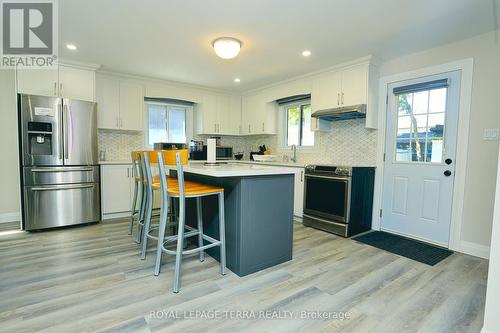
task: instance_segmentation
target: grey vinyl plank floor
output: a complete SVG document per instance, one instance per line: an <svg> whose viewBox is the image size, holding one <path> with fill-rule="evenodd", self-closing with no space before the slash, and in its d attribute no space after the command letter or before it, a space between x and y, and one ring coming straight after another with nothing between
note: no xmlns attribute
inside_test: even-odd
<svg viewBox="0 0 500 333"><path fill-rule="evenodd" d="M298 223L294 223L294 252L293 261L241 278L231 272L224 276L219 275L219 264L208 255L204 263L194 255L185 258L183 265L182 287L179 294L171 293L173 257L165 256L162 263L162 272L157 278L153 275L154 243L150 247L146 261L139 260L139 247L127 233L127 220L117 219L93 225L33 233L1 233L18 228L16 224L0 225L0 332L284 332L478 332L482 328L488 261L470 256L454 254L435 266L431 267L354 241L305 227ZM283 318L272 317L278 314Z"/></svg>

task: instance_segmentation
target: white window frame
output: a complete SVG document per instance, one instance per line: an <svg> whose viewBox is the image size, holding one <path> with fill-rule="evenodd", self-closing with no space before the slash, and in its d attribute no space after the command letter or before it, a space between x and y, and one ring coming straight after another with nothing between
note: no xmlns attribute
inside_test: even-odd
<svg viewBox="0 0 500 333"><path fill-rule="evenodd" d="M144 122L145 126L144 135L144 144L145 148L149 149L153 149L153 145L149 145L149 113L148 104L159 105L169 107L185 108L185 126L186 140L186 144L192 139L193 135L193 129L192 131L193 123L193 107L188 105L172 103L155 101L145 101L144 104Z"/></svg>
<svg viewBox="0 0 500 333"><path fill-rule="evenodd" d="M280 105L279 114L280 114L279 119L279 127L281 132L279 136L279 144L280 150L290 150L292 146L287 145L288 140L287 139L288 130L287 115L287 109L293 106L298 106L302 105L307 104L311 105L311 99L305 99L307 100L302 100L288 103ZM316 132L312 132L314 133L314 145L310 146L306 146L298 145L296 147L297 150L300 150L312 152L316 151L318 147L317 141L317 137Z"/></svg>

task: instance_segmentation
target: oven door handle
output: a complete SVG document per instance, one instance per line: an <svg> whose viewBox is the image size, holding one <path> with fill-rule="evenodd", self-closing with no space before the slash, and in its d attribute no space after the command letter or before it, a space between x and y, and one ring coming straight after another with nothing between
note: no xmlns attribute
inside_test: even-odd
<svg viewBox="0 0 500 333"><path fill-rule="evenodd" d="M328 179L339 180L347 182L350 180L350 177L343 177L327 176L313 175L309 174L305 174L306 179L308 177L315 178Z"/></svg>

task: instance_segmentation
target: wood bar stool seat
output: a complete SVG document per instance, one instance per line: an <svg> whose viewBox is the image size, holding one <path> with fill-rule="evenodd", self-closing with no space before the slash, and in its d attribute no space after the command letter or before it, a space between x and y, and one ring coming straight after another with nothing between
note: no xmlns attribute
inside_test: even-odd
<svg viewBox="0 0 500 333"><path fill-rule="evenodd" d="M184 183L184 193L186 198L191 197L195 197L201 195L207 195L216 194L224 191L224 189L219 187L214 186L200 183L196 182L186 181ZM179 187L177 179L172 177L168 176L167 180L168 184L167 191L168 195L175 197L177 197L180 195L179 191ZM161 183L153 183L153 188L157 189L161 189Z"/></svg>

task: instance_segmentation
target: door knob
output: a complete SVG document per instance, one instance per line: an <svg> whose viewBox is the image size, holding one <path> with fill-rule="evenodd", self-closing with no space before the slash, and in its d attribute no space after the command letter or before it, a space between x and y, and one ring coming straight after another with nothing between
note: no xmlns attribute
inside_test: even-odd
<svg viewBox="0 0 500 333"><path fill-rule="evenodd" d="M445 158L445 162L448 166L449 165L453 162L451 158L447 158L446 160Z"/></svg>
<svg viewBox="0 0 500 333"><path fill-rule="evenodd" d="M447 171L444 171L444 175L447 177L448 177L453 173L449 170L445 170Z"/></svg>

